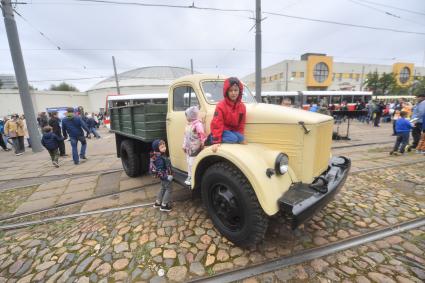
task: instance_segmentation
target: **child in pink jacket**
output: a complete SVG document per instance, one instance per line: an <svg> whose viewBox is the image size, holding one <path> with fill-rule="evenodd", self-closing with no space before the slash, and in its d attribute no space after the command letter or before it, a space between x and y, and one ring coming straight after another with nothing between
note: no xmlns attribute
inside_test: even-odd
<svg viewBox="0 0 425 283"><path fill-rule="evenodd" d="M186 158L188 167L188 176L186 180L185 179L185 184L189 186L191 185L191 175L192 165L195 158L204 147L204 143L207 138L205 134L204 127L200 118L199 117L199 109L197 106L193 106L185 110L187 122L188 122L185 131L183 145L183 149L186 154Z"/></svg>

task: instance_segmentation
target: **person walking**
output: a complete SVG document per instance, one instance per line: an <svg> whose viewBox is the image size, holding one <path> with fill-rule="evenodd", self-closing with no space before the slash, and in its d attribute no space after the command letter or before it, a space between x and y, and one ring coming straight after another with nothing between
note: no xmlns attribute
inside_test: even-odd
<svg viewBox="0 0 425 283"><path fill-rule="evenodd" d="M25 133L24 132L23 123L18 114L13 114L10 120L7 121L4 127L4 131L5 133L12 141L16 156L22 155L25 151L24 142L24 137Z"/></svg>
<svg viewBox="0 0 425 283"><path fill-rule="evenodd" d="M411 118L415 121L414 123L414 127L412 131L412 136L413 140L412 144L412 148L416 148L418 144L421 137L422 128L423 122L422 123L422 118L425 113L425 89L418 93L417 96L417 103L415 107Z"/></svg>
<svg viewBox="0 0 425 283"><path fill-rule="evenodd" d="M7 148L7 147L6 143L3 137L4 129L4 124L3 120L0 120L0 148L1 146L4 151L8 151L11 149Z"/></svg>
<svg viewBox="0 0 425 283"><path fill-rule="evenodd" d="M87 115L87 121L86 119L87 126L89 130L89 131L88 135L93 134L94 137L98 139L101 138L96 129L96 124L97 124L95 120L91 114Z"/></svg>
<svg viewBox="0 0 425 283"><path fill-rule="evenodd" d="M87 132L89 131L84 121L79 117L74 115L74 109L68 107L66 117L62 121L63 132L68 136L69 136L72 149L72 155L75 166L80 163L80 159L87 159L86 154L87 142L84 135L83 128ZM78 142L82 143L81 144L81 149L78 155Z"/></svg>
<svg viewBox="0 0 425 283"><path fill-rule="evenodd" d="M58 117L58 111L57 113L56 111L51 113L51 117L48 123L51 128L52 128L52 132L62 140L58 140L58 144L59 154L62 157L67 156L65 148L65 145L64 140L68 138L65 131L63 136L62 134L63 132L60 124L61 122L59 118Z"/></svg>
<svg viewBox="0 0 425 283"><path fill-rule="evenodd" d="M46 126L48 125L48 118L46 112L40 112L37 119L38 124L41 130Z"/></svg>
<svg viewBox="0 0 425 283"><path fill-rule="evenodd" d="M28 146L30 149L31 147L31 142L27 126L26 120L24 115L20 115L22 116L20 117L23 123L24 134L24 138L27 140Z"/></svg>
<svg viewBox="0 0 425 283"><path fill-rule="evenodd" d="M59 141L63 141L63 137L60 137L56 135L56 134L52 132L52 127L50 126L45 126L43 129L43 134L41 142L43 146L47 149L50 155L52 162L53 165L58 168L59 166L59 161L58 163L59 155Z"/></svg>
<svg viewBox="0 0 425 283"><path fill-rule="evenodd" d="M377 103L376 104L374 108L373 115L374 113L374 127L380 127L380 125L379 125L382 114L384 107L382 100L381 102Z"/></svg>

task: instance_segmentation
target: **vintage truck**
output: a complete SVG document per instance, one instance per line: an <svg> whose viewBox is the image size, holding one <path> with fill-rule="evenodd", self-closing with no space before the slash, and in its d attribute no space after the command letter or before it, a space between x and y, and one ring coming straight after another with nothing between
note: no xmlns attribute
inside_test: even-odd
<svg viewBox="0 0 425 283"><path fill-rule="evenodd" d="M234 144L222 144L215 154L207 145L196 158L192 170L192 190L199 193L210 217L220 233L237 245L248 246L262 241L268 226L269 217L278 214L287 217L294 228L313 216L315 212L328 203L344 184L351 165L350 160L344 157L331 157L331 149L333 122L332 117L302 110L275 105L257 103L249 90L244 88L243 98L247 111L247 118L245 134L248 145ZM186 124L185 109L191 106L198 105L205 119L205 132L210 133L210 124L216 104L223 98L222 90L225 76L198 74L183 77L175 80L169 88L168 99L163 103L143 103L143 100L130 100L115 105L109 109L111 114L111 130L115 132L117 156L121 158L124 170L130 176L136 176L147 173L152 140L158 138L166 140L174 172L175 180L182 184L187 175L185 156L182 147L184 128Z"/></svg>

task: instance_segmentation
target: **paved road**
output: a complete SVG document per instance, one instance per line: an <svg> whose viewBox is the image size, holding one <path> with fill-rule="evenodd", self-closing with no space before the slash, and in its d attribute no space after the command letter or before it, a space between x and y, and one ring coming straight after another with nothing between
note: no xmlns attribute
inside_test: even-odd
<svg viewBox="0 0 425 283"><path fill-rule="evenodd" d="M407 156L389 157L387 145L338 149L335 153L345 154L353 159L353 171L385 164L394 167L351 174L340 194L326 207L311 220L293 232L281 218L271 219L264 243L248 249L238 248L221 236L213 226L199 200L187 200L175 203L172 213L163 213L151 207L139 208L62 220L20 229L0 232L0 282L116 282L139 281L152 282L181 281L247 266L321 246L364 233L425 216L425 157L411 153ZM248 279L245 282L301 281L308 282L420 282L424 281L425 235L422 228L390 238L280 271ZM94 174L90 176L68 177L27 187L2 191L0 197L0 215L5 216L79 199L99 193L127 190L153 181L149 178L131 179L119 172L111 175ZM107 133L103 133L106 139L89 141L89 161L81 166L73 166L69 158L64 160L64 165L59 169L48 167L49 161L35 161L47 159L47 153L27 154L19 158L7 153L0 153L2 157L8 155L10 166L1 168L4 182L28 175L18 173L20 169L28 170L30 176L59 175L72 170L76 173L82 173L99 166L109 169L119 167L119 160L113 155L114 143ZM136 194L130 194L122 198L109 197L104 199L85 202L68 212L86 211L110 205L115 206L132 202ZM143 201L154 197L158 187L137 194ZM365 131L377 131L370 127L359 125L358 136L365 138ZM382 133L378 140L384 135L389 141L389 127L376 129ZM410 161L418 162L410 165L402 165Z"/></svg>

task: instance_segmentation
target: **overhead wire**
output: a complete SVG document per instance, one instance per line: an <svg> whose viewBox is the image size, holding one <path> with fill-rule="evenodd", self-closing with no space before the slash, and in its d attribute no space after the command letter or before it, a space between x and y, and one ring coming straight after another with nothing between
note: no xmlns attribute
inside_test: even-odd
<svg viewBox="0 0 425 283"><path fill-rule="evenodd" d="M298 16L294 16L286 14L273 12L268 12L264 11L263 14L265 14L283 17L297 19L307 21L317 22L345 26L375 30L380 30L394 32L399 33L414 34L421 35L425 35L425 33L423 32L412 31L393 29L394 28L376 27L372 26L355 24L338 22L334 21L311 18L310 18Z"/></svg>
<svg viewBox="0 0 425 283"><path fill-rule="evenodd" d="M425 12L420 12L414 11L407 9L402 8L389 5L375 2L366 0L359 0L357 1L364 2L374 5L386 7L402 11L416 14L421 15L425 15Z"/></svg>
<svg viewBox="0 0 425 283"><path fill-rule="evenodd" d="M253 10L245 9L227 9L195 6L194 2L190 6L184 5L155 4L148 3L132 2L123 2L104 0L73 0L79 2L92 2L105 4L120 5L132 5L150 7L163 7L174 8L189 9L208 10L228 12L248 12L253 13ZM365 25L345 23L334 21L318 19L291 15L280 13L263 11L263 14L265 14L283 17L301 20L317 22L338 25L360 28L367 29L387 31L401 33L425 35L424 32L401 30L390 28L380 27L376 27Z"/></svg>
<svg viewBox="0 0 425 283"><path fill-rule="evenodd" d="M82 2L102 4L125 5L132 5L152 7L165 7L172 8L191 9L206 10L226 12L246 12L253 13L255 11L247 9L227 9L195 6L194 2L190 5L179 5L157 4L134 2L124 2L101 0L72 0L75 2ZM425 35L425 33L412 31L400 30L389 28L376 27L364 25L353 24L312 18L296 16L280 13L263 11L263 14L265 14L301 20L347 26L352 27L386 31L402 33ZM101 50L110 51L116 51L116 49L92 49L88 48L78 49L63 49L55 43L43 33L30 24L25 18L14 9L15 13L19 16L35 29L59 50L78 51L103 51ZM170 51L173 49L126 49L126 51L135 51L139 50L146 51ZM230 51L249 52L253 52L255 51L232 48L233 49L226 49L220 50L227 52L226 56ZM103 77L93 77L91 78L82 78L83 79L105 78ZM189 51L182 49L174 49L174 51ZM209 49L212 51L220 51L217 49ZM272 54L278 52L262 52ZM362 1L366 3L371 1ZM75 78L72 80L77 80L79 78Z"/></svg>
<svg viewBox="0 0 425 283"><path fill-rule="evenodd" d="M35 30L43 37L53 45L58 49L56 50L61 50L61 47L52 40L44 33L38 29L33 25L24 17L14 8L13 9L14 13L17 15L23 20L30 26Z"/></svg>
<svg viewBox="0 0 425 283"><path fill-rule="evenodd" d="M361 6L366 7L373 10L383 13L388 16L389 16L402 20L410 22L423 26L425 26L425 24L401 17L400 15L394 14L385 10L377 8L373 6L359 2L359 0L347 0L353 3Z"/></svg>

